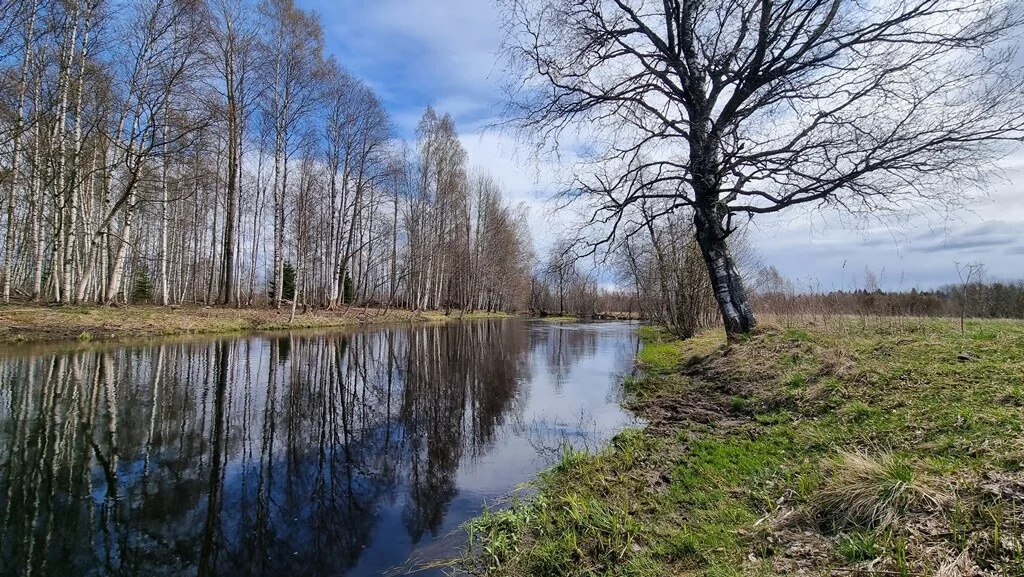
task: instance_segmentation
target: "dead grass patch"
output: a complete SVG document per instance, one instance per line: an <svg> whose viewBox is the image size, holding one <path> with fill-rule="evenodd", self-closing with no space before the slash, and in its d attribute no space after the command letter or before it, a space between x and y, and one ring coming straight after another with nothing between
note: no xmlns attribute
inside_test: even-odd
<svg viewBox="0 0 1024 577"><path fill-rule="evenodd" d="M256 331L307 329L330 329L371 324L418 322L440 322L508 316L501 314L474 313L467 315L417 312L397 309L388 310L356 307L333 310L310 310L291 319L288 311L264 308L246 308L191 306L167 307L141 305L135 306L0 306L0 343L16 344L46 342L74 341L87 332L91 341L113 341L182 335L223 334Z"/></svg>
<svg viewBox="0 0 1024 577"><path fill-rule="evenodd" d="M906 459L890 453L883 453L873 456L861 451L840 451L838 460L832 465L832 475L815 499L814 507L821 521L835 528L841 528L853 525L874 528L890 528L898 523L909 513L929 513L949 505L952 500L951 496L939 488L938 483Z"/></svg>

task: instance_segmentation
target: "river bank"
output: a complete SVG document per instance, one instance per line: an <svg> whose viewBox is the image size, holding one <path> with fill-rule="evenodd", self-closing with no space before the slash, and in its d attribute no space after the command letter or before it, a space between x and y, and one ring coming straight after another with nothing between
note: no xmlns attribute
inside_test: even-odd
<svg viewBox="0 0 1024 577"><path fill-rule="evenodd" d="M971 320L963 337L953 320L881 319L865 323L850 321L824 328L812 325L766 326L744 342L728 345L717 331L683 342L651 329L642 329L644 343L638 359L645 375L627 380L628 406L650 424L618 435L606 450L594 456L570 452L535 482L536 494L469 523L470 551L462 564L473 572L488 575L708 575L1022 575L1024 567L1024 322Z"/></svg>
<svg viewBox="0 0 1024 577"><path fill-rule="evenodd" d="M0 307L0 344L75 341L111 341L172 336L204 335L296 329L324 329L364 325L415 322L445 322L460 320L509 317L509 314L472 312L463 315L458 312L448 315L435 311L388 310L357 307L345 307L334 311L320 310L296 315L290 320L290 311L260 308L209 307L194 306L168 307L138 305L126 306L51 306L9 305Z"/></svg>

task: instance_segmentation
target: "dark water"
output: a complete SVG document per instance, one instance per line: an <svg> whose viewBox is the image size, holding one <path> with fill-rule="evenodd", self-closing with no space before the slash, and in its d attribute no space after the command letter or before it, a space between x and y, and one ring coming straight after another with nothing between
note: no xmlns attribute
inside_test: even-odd
<svg viewBox="0 0 1024 577"><path fill-rule="evenodd" d="M0 575L303 575L381 575L449 554L464 538L459 525L552 462L565 441L579 447L596 447L630 419L618 406L618 383L631 366L637 343L633 327L624 323L564 324L508 320L437 326L389 328L334 334L244 338L76 351L30 350L0 354Z"/></svg>

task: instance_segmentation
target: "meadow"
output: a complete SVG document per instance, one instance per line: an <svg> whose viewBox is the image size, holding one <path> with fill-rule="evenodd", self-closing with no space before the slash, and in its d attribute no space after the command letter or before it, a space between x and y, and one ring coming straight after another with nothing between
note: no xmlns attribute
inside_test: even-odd
<svg viewBox="0 0 1024 577"><path fill-rule="evenodd" d="M739 575L894 575L899 576L1024 575L1024 321L968 320L962 334L958 320L873 317L775 317L738 342L728 344L719 329L681 341L654 327L642 327L641 372L625 381L628 407L646 420L646 427L621 432L603 452L593 455L569 451L524 494L485 513L467 526L471 544L460 566L482 575L699 575L719 577Z"/></svg>

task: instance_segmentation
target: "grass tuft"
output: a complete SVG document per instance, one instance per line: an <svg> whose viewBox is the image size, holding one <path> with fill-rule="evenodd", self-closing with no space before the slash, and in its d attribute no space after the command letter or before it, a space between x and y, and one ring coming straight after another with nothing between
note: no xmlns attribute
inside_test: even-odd
<svg viewBox="0 0 1024 577"><path fill-rule="evenodd" d="M857 531L850 533L841 535L838 540L837 553L845 560L852 563L871 561L881 556L884 552L884 548L875 534L864 531Z"/></svg>
<svg viewBox="0 0 1024 577"><path fill-rule="evenodd" d="M939 508L950 502L951 498L936 487L933 481L904 458L887 452L874 457L863 452L840 451L838 462L834 464L833 475L817 496L815 507L822 520L834 528L854 526L877 528L886 528L894 526L910 511L919 511Z"/></svg>

